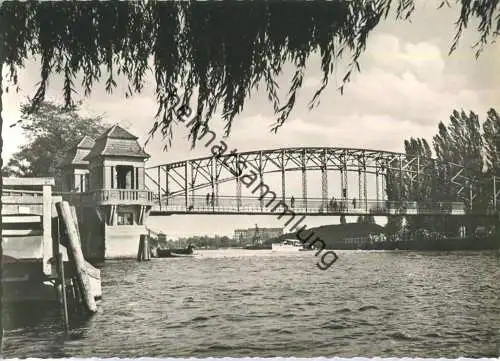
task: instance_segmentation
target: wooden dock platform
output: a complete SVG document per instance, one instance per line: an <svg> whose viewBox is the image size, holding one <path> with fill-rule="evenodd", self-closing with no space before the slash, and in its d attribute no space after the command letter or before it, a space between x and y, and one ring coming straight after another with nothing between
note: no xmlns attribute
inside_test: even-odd
<svg viewBox="0 0 500 361"><path fill-rule="evenodd" d="M87 313L96 313L95 300L102 296L100 271L85 260L82 255L77 222L69 204L60 198L52 195L53 178L3 178L4 187L1 195L2 207L2 240L3 254L2 259L3 269L2 276L3 290L2 301L5 306L27 302L42 303L51 302L61 305L67 324L68 312L78 309L77 304L85 304ZM66 209L65 218L59 217L57 207ZM77 236L68 237L70 227ZM82 274L86 282L82 283Z"/></svg>

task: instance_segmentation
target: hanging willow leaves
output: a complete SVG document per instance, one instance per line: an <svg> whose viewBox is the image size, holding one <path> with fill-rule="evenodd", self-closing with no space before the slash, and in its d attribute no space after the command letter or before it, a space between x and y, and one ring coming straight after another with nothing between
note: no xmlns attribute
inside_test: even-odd
<svg viewBox="0 0 500 361"><path fill-rule="evenodd" d="M32 100L33 109L37 107L45 97L48 79L51 73L61 74L65 78L63 93L67 105L71 105L77 72L83 73L82 87L88 95L96 82L104 81L108 92L116 88L116 77L121 74L127 77L129 84L126 96L141 92L151 60L155 79L158 111L150 133L158 131L172 139L171 126L175 118L175 111L181 103L188 106L194 105L195 126L192 130L191 139L194 145L197 133L202 123L207 124L218 109L222 112L228 135L234 118L241 112L250 93L260 84L265 84L265 90L276 112L275 130L285 122L294 106L298 91L302 86L307 58L317 51L321 57L322 82L312 98L310 106L315 106L335 69L334 62L348 53L350 64L340 89L342 93L353 71L359 69L358 59L364 50L369 33L394 9L397 19L407 19L414 11L414 1L360 0L361 1L273 2L117 2L2 2L0 17L0 46L1 62L9 67L10 82L17 83L17 70L30 57L39 56L41 63L40 84ZM470 18L479 18L480 50L500 30L499 11L497 1L477 1L463 0L453 50ZM282 101L278 98L277 77L286 63L294 64L295 70L286 98ZM496 19L496 31L492 23Z"/></svg>

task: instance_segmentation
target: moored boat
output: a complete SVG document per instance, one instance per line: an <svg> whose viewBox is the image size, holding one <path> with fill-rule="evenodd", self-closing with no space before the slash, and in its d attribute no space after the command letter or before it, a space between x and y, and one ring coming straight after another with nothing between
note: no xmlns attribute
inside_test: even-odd
<svg viewBox="0 0 500 361"><path fill-rule="evenodd" d="M175 249L164 249L158 248L156 252L158 258L166 258L181 257L192 256L193 252L194 246L190 245L189 246L185 248Z"/></svg>
<svg viewBox="0 0 500 361"><path fill-rule="evenodd" d="M246 244L245 249L250 250L268 250L272 249L272 245L266 244L258 244L256 245L247 245Z"/></svg>
<svg viewBox="0 0 500 361"><path fill-rule="evenodd" d="M272 251L281 252L296 252L302 250L306 250L303 245L301 241L293 239L285 239L285 240L279 243L273 243L272 246Z"/></svg>

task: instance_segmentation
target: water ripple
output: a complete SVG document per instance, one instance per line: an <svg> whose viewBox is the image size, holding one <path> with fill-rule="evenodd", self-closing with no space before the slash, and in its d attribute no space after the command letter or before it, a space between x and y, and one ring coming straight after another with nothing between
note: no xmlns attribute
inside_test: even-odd
<svg viewBox="0 0 500 361"><path fill-rule="evenodd" d="M412 357L498 357L498 328L500 307L497 302L500 286L498 279L498 259L494 252L338 252L344 262L323 273L316 268L309 255L282 256L265 251L228 251L205 252L192 259L155 259L150 262L120 261L105 262L102 269L104 297L99 305L99 313L86 322L74 325L69 337L64 338L58 311L38 312L36 321L16 324L14 314L4 313L4 323L12 325L5 333L3 357L140 357L206 357L210 356L255 357L317 357L321 356Z"/></svg>

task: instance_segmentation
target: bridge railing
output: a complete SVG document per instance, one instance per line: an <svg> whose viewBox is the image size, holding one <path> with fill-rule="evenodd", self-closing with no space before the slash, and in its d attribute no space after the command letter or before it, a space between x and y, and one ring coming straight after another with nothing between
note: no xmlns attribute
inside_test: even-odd
<svg viewBox="0 0 500 361"><path fill-rule="evenodd" d="M461 202L424 202L400 201L367 200L347 199L331 201L320 198L300 198L288 199L284 202L279 198L265 198L261 201L260 197L243 196L239 198L230 196L219 196L213 199L209 197L196 195L187 198L180 196L162 198L160 205L161 210L170 211L229 212L235 213L242 212L282 213L286 204L287 209L297 213L326 214L371 214L375 215L400 214L404 215L418 214L422 215L429 214L465 214L465 205Z"/></svg>

